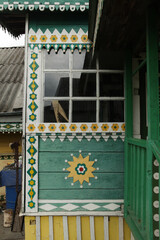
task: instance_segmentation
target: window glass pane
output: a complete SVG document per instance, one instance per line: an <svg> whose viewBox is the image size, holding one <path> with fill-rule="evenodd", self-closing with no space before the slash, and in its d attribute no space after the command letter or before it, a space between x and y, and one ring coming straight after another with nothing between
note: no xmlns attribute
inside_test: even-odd
<svg viewBox="0 0 160 240"><path fill-rule="evenodd" d="M112 96L110 97L117 96L124 96L123 79L123 74L111 74L101 73L100 76L100 96Z"/></svg>
<svg viewBox="0 0 160 240"><path fill-rule="evenodd" d="M86 50L83 50L80 54L78 50L79 49L75 49L73 55L73 69L84 69L84 65L86 53Z"/></svg>
<svg viewBox="0 0 160 240"><path fill-rule="evenodd" d="M78 50L79 49L75 49L73 55L73 69L81 70L86 69L95 69L96 65L95 67L95 61L90 62L92 61L90 60L94 60L92 58L92 53L91 49L90 52L87 52L84 48L80 54Z"/></svg>
<svg viewBox="0 0 160 240"><path fill-rule="evenodd" d="M95 122L96 120L96 101L73 101L73 110L72 121L75 122Z"/></svg>
<svg viewBox="0 0 160 240"><path fill-rule="evenodd" d="M84 73L74 73L73 76L73 96L96 96L96 74Z"/></svg>
<svg viewBox="0 0 160 240"><path fill-rule="evenodd" d="M123 122L124 120L124 101L100 101L100 122Z"/></svg>
<svg viewBox="0 0 160 240"><path fill-rule="evenodd" d="M46 73L45 76L45 95L46 97L50 97L57 96L55 97L62 96L69 96L69 74L65 73Z"/></svg>
<svg viewBox="0 0 160 240"><path fill-rule="evenodd" d="M63 101L54 100L50 101L45 101L44 104L44 122L68 122L69 112L69 101Z"/></svg>
<svg viewBox="0 0 160 240"><path fill-rule="evenodd" d="M56 52L54 50L50 50L52 51L48 54L45 50L45 69L69 69L69 51L66 51L64 54L61 48L58 52L59 53L54 53Z"/></svg>

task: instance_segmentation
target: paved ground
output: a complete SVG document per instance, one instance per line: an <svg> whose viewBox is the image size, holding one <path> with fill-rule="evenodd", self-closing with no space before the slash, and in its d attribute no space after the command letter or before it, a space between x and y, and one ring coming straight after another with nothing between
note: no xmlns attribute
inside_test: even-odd
<svg viewBox="0 0 160 240"><path fill-rule="evenodd" d="M10 227L8 228L4 227L3 224L4 220L4 216L3 212L0 211L0 240L25 240L24 233L25 232L20 233L22 232L11 232L11 228Z"/></svg>

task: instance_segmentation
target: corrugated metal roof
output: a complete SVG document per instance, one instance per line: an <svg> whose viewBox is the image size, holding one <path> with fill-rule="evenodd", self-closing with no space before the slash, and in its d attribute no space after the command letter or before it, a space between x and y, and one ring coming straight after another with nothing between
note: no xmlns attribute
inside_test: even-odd
<svg viewBox="0 0 160 240"><path fill-rule="evenodd" d="M17 109L22 109L23 105L23 90L24 70L24 47L12 47L10 48L0 48L0 112L13 112L19 110Z"/></svg>

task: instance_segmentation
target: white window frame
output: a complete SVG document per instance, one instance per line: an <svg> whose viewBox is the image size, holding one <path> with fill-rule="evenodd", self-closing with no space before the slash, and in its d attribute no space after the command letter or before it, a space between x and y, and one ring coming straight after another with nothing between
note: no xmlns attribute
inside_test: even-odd
<svg viewBox="0 0 160 240"><path fill-rule="evenodd" d="M69 123L72 123L72 102L77 100L80 101L96 101L96 123L99 123L100 102L100 101L104 100L105 101L124 101L126 97L100 97L100 73L106 73L110 74L111 73L118 74L122 74L125 72L122 70L115 70L99 69L99 61L97 57L96 62L96 69L73 69L73 54L68 48L69 54L69 69L45 69L45 49L43 49L42 52L42 96L41 107L42 105L41 112L41 119L43 123L44 121L44 102L46 101L59 100L64 100L69 101ZM45 73L68 73L69 75L69 96L67 97L46 97L44 96L45 90ZM96 96L88 97L74 97L73 94L73 87L72 74L74 74L75 73L95 73L96 75Z"/></svg>

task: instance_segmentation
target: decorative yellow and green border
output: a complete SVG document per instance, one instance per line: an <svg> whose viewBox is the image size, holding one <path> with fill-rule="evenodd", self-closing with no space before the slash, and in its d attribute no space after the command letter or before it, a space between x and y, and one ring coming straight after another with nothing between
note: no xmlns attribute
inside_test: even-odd
<svg viewBox="0 0 160 240"><path fill-rule="evenodd" d="M35 51L31 51L29 48L28 53L28 80L27 99L27 122L32 122L39 121L40 117L40 108L41 90L41 55L38 50L38 49L33 50Z"/></svg>
<svg viewBox="0 0 160 240"><path fill-rule="evenodd" d="M67 32L64 28L61 33L56 29L52 32L48 29L44 32L40 29L36 32L32 29L29 30L28 41L28 42L30 49L34 50L36 46L40 51L42 48L46 48L48 51L52 48L57 52L60 48L65 52L68 48L73 52L75 48L79 50L81 53L82 49L86 49L88 52L92 46L92 44L90 40L89 42L88 36L88 32L84 32L81 27L77 33L73 28L70 32Z"/></svg>
<svg viewBox="0 0 160 240"><path fill-rule="evenodd" d="M115 133L121 133L125 132L125 123L123 122L121 123L28 123L26 128L26 132L29 133L72 133Z"/></svg>
<svg viewBox="0 0 160 240"><path fill-rule="evenodd" d="M10 154L6 155L7 154L3 155L4 154L0 155L0 160L14 160L14 157L16 157L12 154L8 155Z"/></svg>
<svg viewBox="0 0 160 240"><path fill-rule="evenodd" d="M38 206L37 201L38 203L38 136L27 136L26 141L26 182L26 212L37 212Z"/></svg>
<svg viewBox="0 0 160 240"><path fill-rule="evenodd" d="M47 10L52 11L73 11L71 12L80 10L82 12L89 9L89 2L87 1L76 1L75 3L68 1L64 1L60 0L62 1L58 1L52 2L54 1L50 1L42 2L44 1L39 2L37 1L33 2L27 1L20 1L22 2L16 1L5 1L1 4L0 5L0 11L4 11L7 10L12 11L14 10L23 11L27 10L32 11L36 10L43 11Z"/></svg>
<svg viewBox="0 0 160 240"><path fill-rule="evenodd" d="M21 134L22 130L22 123L16 122L18 123L0 123L0 132L4 133L6 132L10 133L9 132L17 133L15 132L20 132Z"/></svg>

